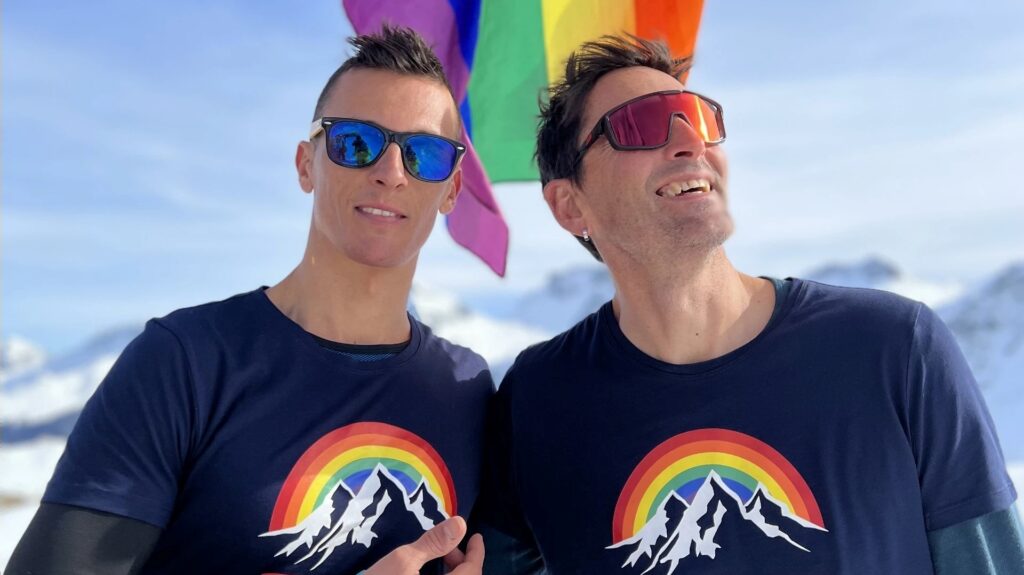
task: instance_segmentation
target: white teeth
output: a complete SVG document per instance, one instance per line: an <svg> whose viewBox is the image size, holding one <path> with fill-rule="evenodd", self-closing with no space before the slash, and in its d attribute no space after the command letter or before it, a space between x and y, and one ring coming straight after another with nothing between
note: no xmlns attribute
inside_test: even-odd
<svg viewBox="0 0 1024 575"><path fill-rule="evenodd" d="M671 183L661 188L660 192L662 196L667 197L673 197L677 196L681 194L684 188L680 183Z"/></svg>
<svg viewBox="0 0 1024 575"><path fill-rule="evenodd" d="M381 216L390 217L397 217L397 214L392 212L375 208L369 207L358 207L359 210L365 213Z"/></svg>
<svg viewBox="0 0 1024 575"><path fill-rule="evenodd" d="M667 184L658 190L657 194L666 197L674 197L678 196L684 192L691 193L706 193L710 191L710 182L705 179L697 179L679 182L674 182Z"/></svg>

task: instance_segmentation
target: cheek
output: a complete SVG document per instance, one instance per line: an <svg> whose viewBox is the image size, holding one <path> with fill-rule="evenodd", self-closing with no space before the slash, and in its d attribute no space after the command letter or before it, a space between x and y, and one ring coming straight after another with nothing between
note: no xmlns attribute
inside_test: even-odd
<svg viewBox="0 0 1024 575"><path fill-rule="evenodd" d="M314 210L322 217L335 221L339 216L343 215L344 209L343 195L327 187L323 187L315 191Z"/></svg>
<svg viewBox="0 0 1024 575"><path fill-rule="evenodd" d="M708 148L706 156L711 167L718 173L723 184L727 183L728 177L728 163L726 154L720 145L717 145L712 147Z"/></svg>

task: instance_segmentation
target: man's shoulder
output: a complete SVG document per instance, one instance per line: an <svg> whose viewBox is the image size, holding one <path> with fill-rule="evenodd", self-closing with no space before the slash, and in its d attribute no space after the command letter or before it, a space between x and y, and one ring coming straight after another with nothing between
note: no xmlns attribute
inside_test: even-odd
<svg viewBox="0 0 1024 575"><path fill-rule="evenodd" d="M833 285L810 280L795 278L792 313L805 319L817 318L838 323L851 328L860 325L890 330L896 328L911 328L919 315L926 306L920 302L885 290L862 287L850 287Z"/></svg>
<svg viewBox="0 0 1024 575"><path fill-rule="evenodd" d="M529 380L538 380L534 374L549 374L562 369L571 369L580 361L585 362L589 361L597 339L601 336L601 322L606 320L603 306L563 332L547 340L531 345L519 353L509 370L506 380L517 378Z"/></svg>
<svg viewBox="0 0 1024 575"><path fill-rule="evenodd" d="M177 309L161 317L151 319L147 324L146 332L158 329L171 333L183 346L213 339L220 340L229 339L232 333L252 333L251 324L256 321L259 314L259 298L265 298L259 289L231 296L225 299Z"/></svg>
<svg viewBox="0 0 1024 575"><path fill-rule="evenodd" d="M481 355L470 348L453 342L436 334L431 327L424 323L418 322L421 330L424 350L430 354L444 357L450 360L456 368L457 374L464 372L470 375L474 375L489 369L486 361Z"/></svg>

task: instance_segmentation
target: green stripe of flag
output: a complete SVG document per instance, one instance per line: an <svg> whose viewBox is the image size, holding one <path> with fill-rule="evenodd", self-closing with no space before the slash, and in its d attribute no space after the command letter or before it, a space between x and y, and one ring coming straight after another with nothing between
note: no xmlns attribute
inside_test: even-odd
<svg viewBox="0 0 1024 575"><path fill-rule="evenodd" d="M538 109L537 102L548 84L542 23L541 0L482 2L477 45L468 90L472 117L473 143L492 182L537 180L539 176L533 157L535 146Z"/></svg>

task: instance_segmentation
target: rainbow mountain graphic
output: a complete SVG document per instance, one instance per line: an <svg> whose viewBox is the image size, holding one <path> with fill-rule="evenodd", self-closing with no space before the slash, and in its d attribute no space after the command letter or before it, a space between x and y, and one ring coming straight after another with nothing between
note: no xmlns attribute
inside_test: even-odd
<svg viewBox="0 0 1024 575"><path fill-rule="evenodd" d="M309 570L315 570L339 547L360 545L368 549L379 535L373 530L378 523L401 532L413 528L425 531L448 517L445 511L426 483L422 481L410 495L397 478L383 465L378 463L355 494L343 481L339 481L322 503L296 526L264 533L260 537L291 537L291 541L274 555L288 557L301 553L294 563L299 564L318 558Z"/></svg>
<svg viewBox="0 0 1024 575"><path fill-rule="evenodd" d="M722 548L715 538L727 530L735 535L730 541L767 540L805 552L809 552L805 539L812 538L810 534L827 532L827 530L790 512L789 508L772 497L760 482L746 503L733 491L716 471L712 469L689 503L675 492L670 492L644 527L633 536L613 544L607 548L629 553L621 567L638 569L646 566L642 573L652 572L662 565L668 568L657 572L671 575L682 561L688 558L706 557L713 560Z"/></svg>

